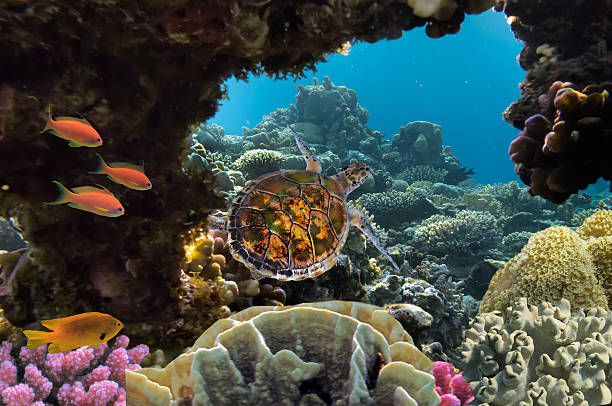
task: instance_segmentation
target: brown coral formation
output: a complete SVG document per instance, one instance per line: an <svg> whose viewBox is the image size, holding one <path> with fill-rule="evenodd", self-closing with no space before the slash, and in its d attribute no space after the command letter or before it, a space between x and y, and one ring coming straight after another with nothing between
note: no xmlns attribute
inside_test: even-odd
<svg viewBox="0 0 612 406"><path fill-rule="evenodd" d="M535 115L526 120L524 129L510 145L509 152L511 158L516 164L516 170L524 183L530 186L529 191L532 195L539 195L555 203L561 203L568 199L571 195L593 183L600 177L612 181L612 162L609 151L612 150L612 103L609 97L612 90L612 83L588 86L580 92L574 84L568 82L564 83L557 81L552 84L548 92L540 96L539 100L542 114ZM553 121L548 120L554 116Z"/></svg>
<svg viewBox="0 0 612 406"><path fill-rule="evenodd" d="M519 63L527 72L525 80L520 84L521 98L509 106L504 113L504 118L515 127L522 130L525 126L538 123L526 123L527 119L540 111L538 100L541 94L546 94L554 81L571 82L576 84L576 90L581 89L591 84L609 81L612 76L612 70L609 62L611 57L609 21L612 6L608 0L594 0L587 3L564 0L549 2L537 0L499 0L496 5L496 9L505 12L515 36L526 44L519 55ZM551 179L551 201L564 201L574 189L588 185L593 176L610 176L610 165L605 169L588 168L591 177L587 177L583 170L571 163L559 173L564 179L559 180L560 176ZM605 145L579 153L581 157L600 159L601 151L609 147L609 141ZM555 168L562 163L567 163L564 155L553 160ZM530 170L522 173L522 178L529 185ZM552 122L554 111L542 112ZM542 184L546 181L541 178L532 181ZM609 122L604 129L609 134L610 128ZM528 170L534 168L527 165Z"/></svg>
<svg viewBox="0 0 612 406"><path fill-rule="evenodd" d="M571 81L581 88L590 83L597 83L609 80L612 76L612 70L609 61L611 49L607 44L611 40L608 25L612 6L607 0L593 0L586 3L567 0L552 2L537 0L497 0L496 10L504 12L516 37L524 43L524 47L519 56L519 63L527 72L525 80L520 84L521 98L509 106L504 114L505 119L518 129L522 129L526 119L538 111L538 97L547 91L554 81Z"/></svg>
<svg viewBox="0 0 612 406"><path fill-rule="evenodd" d="M612 235L612 210L599 210L584 221L583 225L574 231L567 227L557 226L549 228L534 234L520 252L495 273L480 305L480 313L505 310L521 297L525 297L529 304L536 305L544 301L556 303L563 299L567 299L575 309L599 306L607 309L612 300L612 247L609 243Z"/></svg>
<svg viewBox="0 0 612 406"><path fill-rule="evenodd" d="M431 373L432 362L414 346L410 337L395 319L376 306L347 302L321 302L291 307L252 307L214 324L199 338L187 353L181 355L163 369L146 368L136 371L126 371L128 398L128 405L167 405L172 402L183 403L225 405L276 404L296 405L343 404L410 405L437 405L441 401L434 389L435 383Z"/></svg>

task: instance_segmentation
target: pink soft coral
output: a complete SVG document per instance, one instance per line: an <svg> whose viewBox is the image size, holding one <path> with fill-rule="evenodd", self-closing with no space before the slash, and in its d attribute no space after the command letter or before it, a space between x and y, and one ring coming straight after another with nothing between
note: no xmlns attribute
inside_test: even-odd
<svg viewBox="0 0 612 406"><path fill-rule="evenodd" d="M467 405L473 401L474 397L469 387L469 384L462 379L461 373L455 374L455 369L451 363L437 361L433 363L432 371L436 384L435 390L441 397L441 401L440 406L463 406Z"/></svg>
<svg viewBox="0 0 612 406"><path fill-rule="evenodd" d="M54 402L61 406L122 406L126 405L125 384L125 369L140 369L139 364L149 351L147 345L139 345L127 351L129 340L127 336L118 336L111 348L105 343L93 349L84 347L68 352L53 354L47 354L45 346L34 349L21 348L17 358L11 356L12 345L5 341L0 346L0 393L1 403L7 406L44 406L43 401Z"/></svg>

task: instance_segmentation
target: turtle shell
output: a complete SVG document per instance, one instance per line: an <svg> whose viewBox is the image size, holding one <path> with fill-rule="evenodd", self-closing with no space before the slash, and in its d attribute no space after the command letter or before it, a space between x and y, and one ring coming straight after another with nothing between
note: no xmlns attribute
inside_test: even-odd
<svg viewBox="0 0 612 406"><path fill-rule="evenodd" d="M334 179L311 171L297 170L271 173L260 177L246 186L234 199L229 213L227 228L229 233L231 250L234 257L242 262L257 276L275 278L281 280L299 280L319 276L334 265L348 235L347 214L344 190Z"/></svg>

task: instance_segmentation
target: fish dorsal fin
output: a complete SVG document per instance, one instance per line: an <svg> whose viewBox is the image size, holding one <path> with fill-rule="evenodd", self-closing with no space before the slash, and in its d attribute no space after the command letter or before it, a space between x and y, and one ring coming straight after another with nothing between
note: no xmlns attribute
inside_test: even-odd
<svg viewBox="0 0 612 406"><path fill-rule="evenodd" d="M54 331L59 327L64 324L65 324L65 322L64 318L60 318L58 319L42 320L41 323L43 326L52 331Z"/></svg>
<svg viewBox="0 0 612 406"><path fill-rule="evenodd" d="M86 124L91 125L91 124L88 120L84 118L80 118L65 116L62 116L54 118L54 121L69 121L78 122Z"/></svg>
<svg viewBox="0 0 612 406"><path fill-rule="evenodd" d="M111 168L125 168L137 170L144 173L144 166L140 165L133 164L125 162L113 162L108 164Z"/></svg>
<svg viewBox="0 0 612 406"><path fill-rule="evenodd" d="M79 187L71 188L72 192L77 193L88 193L99 192L109 194L113 195L112 194L112 192L102 186L99 185L99 187L93 186L83 186Z"/></svg>

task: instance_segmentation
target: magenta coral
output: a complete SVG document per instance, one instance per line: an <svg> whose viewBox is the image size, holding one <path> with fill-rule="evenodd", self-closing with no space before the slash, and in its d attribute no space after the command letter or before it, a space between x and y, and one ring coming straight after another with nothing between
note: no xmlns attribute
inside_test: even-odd
<svg viewBox="0 0 612 406"><path fill-rule="evenodd" d="M469 387L469 384L462 379L462 374L460 373L456 374L452 364L445 362L437 361L433 363L432 370L432 375L434 376L436 385L435 390L441 397L441 401L440 406L463 406L467 405L473 401L474 397Z"/></svg>
<svg viewBox="0 0 612 406"><path fill-rule="evenodd" d="M82 347L72 351L48 355L45 346L34 349L21 348L17 360L11 356L12 343L4 341L0 347L0 394L4 406L44 406L43 401L52 402L56 400L59 406L122 406L126 405L125 380L125 369L135 370L140 368L139 364L149 351L148 347L142 344L128 350L129 341L128 336L118 336L112 348L105 343L95 348Z"/></svg>

